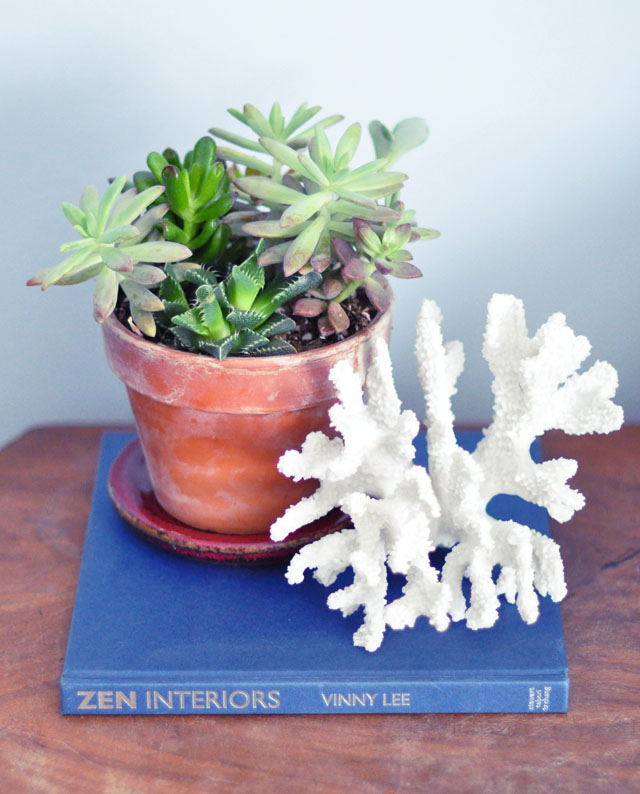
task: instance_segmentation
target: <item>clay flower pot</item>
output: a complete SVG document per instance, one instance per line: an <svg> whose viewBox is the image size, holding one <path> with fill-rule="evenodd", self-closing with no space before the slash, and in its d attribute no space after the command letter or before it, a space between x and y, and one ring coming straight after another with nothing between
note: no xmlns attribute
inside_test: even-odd
<svg viewBox="0 0 640 794"><path fill-rule="evenodd" d="M377 317L366 329L339 343L309 352L263 358L237 357L219 361L209 357L175 350L140 338L122 325L112 314L103 324L103 338L109 366L126 385L155 496L163 508L178 520L200 529L239 535L265 533L287 507L315 489L314 482L294 482L277 472L277 460L287 448L299 448L309 431L329 431L327 411L336 397L327 373L335 363L346 358L364 376L375 337L390 338L391 310Z"/></svg>

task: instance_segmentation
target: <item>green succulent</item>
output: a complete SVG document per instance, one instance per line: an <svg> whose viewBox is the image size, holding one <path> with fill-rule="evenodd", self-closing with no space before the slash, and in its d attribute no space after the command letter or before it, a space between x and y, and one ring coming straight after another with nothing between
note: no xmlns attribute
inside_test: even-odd
<svg viewBox="0 0 640 794"><path fill-rule="evenodd" d="M303 149L309 145L310 139L318 128L324 129L342 120L344 116L336 114L315 122L312 126L300 131L320 110L320 106L307 107L307 103L301 104L287 123L284 118L279 103L275 101L267 118L253 105L245 104L242 111L231 108L227 111L241 123L247 126L259 137L256 141L213 126L209 131L216 137L247 150L272 157L268 162L240 151L222 146L218 148L218 156L224 159L244 166L255 172L266 174L280 182L281 178L282 162L261 144L260 138L264 137L287 145L294 149Z"/></svg>
<svg viewBox="0 0 640 794"><path fill-rule="evenodd" d="M386 277L414 278L421 275L407 247L414 240L435 238L439 233L416 226L414 211L405 209L399 195L407 175L391 168L401 155L427 140L427 124L419 118L404 119L391 129L375 120L369 126L376 157L368 163L352 165L360 143L362 129L358 123L348 126L333 149L324 130L344 118L337 114L316 120L320 107L302 104L287 122L277 101L266 116L252 104L228 112L253 133L255 139L213 127L210 132L233 147L218 146L210 136L201 137L183 159L171 148L148 154L148 170L135 173L131 188L124 176L114 180L100 200L95 187L87 187L78 206L63 204L64 213L82 238L60 247L68 256L59 264L30 278L28 285L74 284L95 277L94 316L100 323L114 311L120 287L128 300L131 329L177 347L223 358L229 355L265 355L294 351L281 337L295 327L290 315L316 318L321 336L345 333L351 324L346 301L360 287L378 312L388 308L391 293Z"/></svg>
<svg viewBox="0 0 640 794"><path fill-rule="evenodd" d="M295 348L278 336L296 328L295 320L277 311L282 305L310 289L317 287L322 279L320 275L313 272L291 278L277 278L268 284L265 283L265 270L256 263L263 247L260 243L253 253L240 265L235 265L224 281L219 281L211 270L185 265L178 269L166 265L167 278L161 285L159 296L163 302L165 311L157 318L177 339L181 347L190 351L205 353L219 359L232 355L275 355L295 352ZM191 304L184 289L195 288L195 303Z"/></svg>
<svg viewBox="0 0 640 794"><path fill-rule="evenodd" d="M147 239L155 226L168 210L168 205L163 203L146 210L165 191L163 186L154 186L140 193L133 188L122 193L127 177L122 176L114 180L101 198L93 185L85 188L78 207L67 202L62 205L65 216L82 238L60 246L61 253L72 252L60 264L37 273L26 283L30 286L40 285L43 290L52 285L72 285L96 277L94 296L94 318L101 323L114 311L120 286L129 300L133 322L146 334L152 337L155 333L154 311L163 308L160 299L147 287L153 287L165 278L162 269L149 263L177 262L190 256L191 250L182 244L160 240Z"/></svg>
<svg viewBox="0 0 640 794"><path fill-rule="evenodd" d="M231 160L247 166L247 173L236 176L235 185L247 198L257 203L255 216L241 226L243 233L269 239L271 245L260 256L259 265L281 265L285 275L312 270L323 273L323 286L295 303L294 313L308 317L317 316L322 334L343 333L349 326L349 318L340 304L360 286L364 287L371 302L380 311L387 309L390 293L385 276L392 275L403 278L419 277L422 272L411 263L412 256L404 246L411 240L435 238L439 233L415 226L414 211L406 210L398 195L407 175L388 169L398 157L424 142L429 135L425 121L417 118L402 120L391 131L379 121L372 121L369 127L377 159L352 169L351 164L360 142L361 130L359 123L348 126L333 151L321 125L309 130L305 154L305 139L286 140L286 130L277 138L269 135L265 127L266 119L261 115L250 126L260 136L256 142L241 139L248 148L270 154L273 160L269 167L258 168L246 158L238 159L235 152L227 152ZM219 136L223 132L215 128L210 131Z"/></svg>
<svg viewBox="0 0 640 794"><path fill-rule="evenodd" d="M361 128L357 123L350 126L341 137L334 153L323 129L317 128L310 143L308 155L272 139L260 138L262 145L291 170L290 176L285 185L265 176L245 176L236 180L236 186L250 196L259 199L277 215L277 219L255 220L244 225L243 230L252 235L288 241L269 252L269 261L281 260L285 276L297 272L310 262L314 269L325 270L331 262L330 241L332 236L352 236L351 225L355 217L380 222L398 220L398 214L389 207L378 205L377 200L398 191L407 177L403 173L385 171L386 160L379 159L352 170L348 167L360 142Z"/></svg>
<svg viewBox="0 0 640 794"><path fill-rule="evenodd" d="M147 159L148 171L141 171L134 174L134 183L139 192L156 185L163 185L170 210L158 225L166 240L179 243L190 248L194 260L206 266L220 268L230 261L247 256L246 240L237 240L231 245L231 227L221 220L231 210L236 196L230 189L230 180L222 162L216 162L216 143L209 137L203 137L197 141L193 149L187 153L182 161L175 150L168 148L161 154L155 151L150 153Z"/></svg>
<svg viewBox="0 0 640 794"><path fill-rule="evenodd" d="M429 131L425 121L420 118L411 118L400 121L391 131L381 122L377 120L370 122L368 129L374 145L375 153L377 158L386 158L390 165L396 161L400 156L422 144L428 139Z"/></svg>

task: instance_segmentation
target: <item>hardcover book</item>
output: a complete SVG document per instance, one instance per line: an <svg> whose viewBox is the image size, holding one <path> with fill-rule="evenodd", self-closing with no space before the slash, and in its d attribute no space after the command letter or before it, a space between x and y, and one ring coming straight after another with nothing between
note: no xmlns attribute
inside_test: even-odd
<svg viewBox="0 0 640 794"><path fill-rule="evenodd" d="M457 622L440 634L421 617L413 629L387 631L381 648L373 654L352 645L352 636L360 621L358 614L345 618L325 605L328 591L308 574L303 584L290 586L284 578L286 563L252 566L217 564L184 558L152 545L123 522L109 499L106 482L110 464L133 435L109 432L103 440L63 673L61 679L61 711L67 714L204 714L517 712L535 714L567 711L569 685L559 605L541 597L538 623L525 625L513 604L502 603L498 622L490 629L474 631ZM548 534L548 522L545 510L507 496L493 500L491 507L497 518L513 518ZM479 441L479 433L460 433L460 442L470 450ZM427 460L423 436L416 442L418 463ZM400 592L403 583L391 577L390 590ZM334 587L348 583L347 573Z"/></svg>

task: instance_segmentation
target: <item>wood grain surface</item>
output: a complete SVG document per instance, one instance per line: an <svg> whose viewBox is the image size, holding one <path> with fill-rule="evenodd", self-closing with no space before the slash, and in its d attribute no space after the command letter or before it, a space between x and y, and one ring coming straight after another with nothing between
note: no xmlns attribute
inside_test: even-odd
<svg viewBox="0 0 640 794"><path fill-rule="evenodd" d="M640 427L628 427L610 436L569 437L554 433L544 437L545 457L576 457L581 465L573 483L587 496L587 507L566 526L554 525L553 534L562 547L570 593L562 607L571 679L570 711L565 715L391 715L96 717L60 716L58 686L72 610L99 442L100 427L50 427L30 431L0 453L0 793L5 794L189 794L193 792L307 794L413 792L547 793L552 792L640 792L640 531Z"/></svg>

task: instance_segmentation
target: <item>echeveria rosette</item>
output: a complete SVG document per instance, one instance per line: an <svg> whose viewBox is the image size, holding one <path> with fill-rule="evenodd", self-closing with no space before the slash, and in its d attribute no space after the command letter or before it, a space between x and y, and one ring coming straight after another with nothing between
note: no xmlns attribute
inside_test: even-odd
<svg viewBox="0 0 640 794"><path fill-rule="evenodd" d="M152 187L139 194L134 187L122 193L127 177L122 176L114 180L101 198L93 185L84 189L79 206L63 202L63 213L83 239L62 244L60 251L64 253L72 251L61 263L38 273L27 282L29 286L40 285L43 290L52 285L70 285L96 278L94 293L94 316L97 322L102 323L114 310L120 285L129 300L133 322L147 336L155 336L155 323L152 312L163 309L162 301L148 288L158 284L165 278L164 270L149 263L177 262L190 256L191 252L185 245L159 240L145 240L169 207L165 203L143 211L165 191L163 186Z"/></svg>

